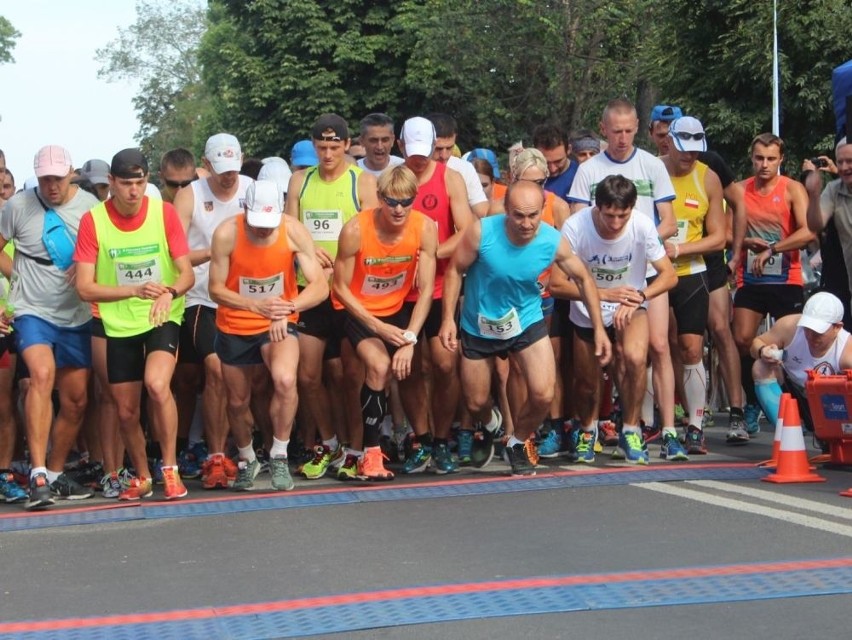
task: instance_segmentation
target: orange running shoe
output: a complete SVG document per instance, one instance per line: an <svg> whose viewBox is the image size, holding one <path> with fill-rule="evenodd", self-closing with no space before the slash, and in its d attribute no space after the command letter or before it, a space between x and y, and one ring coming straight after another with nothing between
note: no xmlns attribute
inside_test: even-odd
<svg viewBox="0 0 852 640"><path fill-rule="evenodd" d="M358 477L362 479L374 481L388 481L394 479L394 474L390 471L384 468L383 461L388 458L382 453L380 446L366 448L364 453L358 464Z"/></svg>
<svg viewBox="0 0 852 640"><path fill-rule="evenodd" d="M123 501L134 501L149 497L153 494L153 483L151 478L132 478L128 486L118 495L118 500Z"/></svg>
<svg viewBox="0 0 852 640"><path fill-rule="evenodd" d="M239 471L238 466L230 457L223 455L223 459L225 471L227 478L232 481L236 479Z"/></svg>
<svg viewBox="0 0 852 640"><path fill-rule="evenodd" d="M535 441L535 434L533 433L528 437L524 443L524 447L528 458L530 463L534 466L538 464L540 457L538 453L538 449L537 445Z"/></svg>
<svg viewBox="0 0 852 640"><path fill-rule="evenodd" d="M203 475L202 473L203 488L207 490L220 489L227 489L229 480L227 473L225 460L227 459L221 452L208 457L203 466Z"/></svg>
<svg viewBox="0 0 852 640"><path fill-rule="evenodd" d="M162 467L164 487L164 496L166 500L173 500L184 497L188 494L187 490L181 479L176 466L166 466Z"/></svg>

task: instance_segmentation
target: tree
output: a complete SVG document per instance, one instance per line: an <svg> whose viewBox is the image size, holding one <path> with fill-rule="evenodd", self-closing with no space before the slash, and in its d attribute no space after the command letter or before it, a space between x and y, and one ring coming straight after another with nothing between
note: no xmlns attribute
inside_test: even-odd
<svg viewBox="0 0 852 640"><path fill-rule="evenodd" d="M684 3L677 0L661 0L657 5L651 22L654 32L644 62L646 73L656 84L664 102L679 105L702 120L706 127L711 145L744 173L749 173L747 151L754 134L771 130L772 102L772 3L749 0L712 0L702 3ZM831 69L849 57L848 37L852 30L852 16L846 0L795 0L778 4L781 92L781 135L787 146L787 170L796 175L800 159L833 148L833 120L830 83Z"/></svg>
<svg viewBox="0 0 852 640"><path fill-rule="evenodd" d="M18 32L7 18L0 16L0 64L14 62L14 58L12 52L16 44L16 40L21 36L20 32Z"/></svg>
<svg viewBox="0 0 852 640"><path fill-rule="evenodd" d="M201 70L197 55L201 38L207 28L206 9L196 0L181 0L167 4L153 3L138 0L136 6L136 23L125 29L119 29L118 37L96 52L97 59L103 61L98 75L110 81L125 79L140 81L140 89L133 102L140 125L136 138L153 167L157 167L162 153L171 148L182 146L198 152L204 143L195 133L210 111L209 100L201 78Z"/></svg>

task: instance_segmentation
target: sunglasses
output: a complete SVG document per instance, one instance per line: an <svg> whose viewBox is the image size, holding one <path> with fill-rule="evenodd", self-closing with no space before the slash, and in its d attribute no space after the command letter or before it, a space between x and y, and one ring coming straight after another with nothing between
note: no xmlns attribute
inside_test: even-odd
<svg viewBox="0 0 852 640"><path fill-rule="evenodd" d="M182 181L164 180L165 184L169 187L173 189L178 189L187 187L189 185L197 179L197 174L195 177L189 180Z"/></svg>
<svg viewBox="0 0 852 640"><path fill-rule="evenodd" d="M702 141L705 137L705 133L703 132L692 133L684 131L674 132L673 133L674 136L681 140L685 140L686 141L691 140Z"/></svg>
<svg viewBox="0 0 852 640"><path fill-rule="evenodd" d="M391 208L396 208L397 206L401 206L404 208L410 207L413 203L416 197L411 197L403 199L397 199L386 196L382 196L383 201Z"/></svg>

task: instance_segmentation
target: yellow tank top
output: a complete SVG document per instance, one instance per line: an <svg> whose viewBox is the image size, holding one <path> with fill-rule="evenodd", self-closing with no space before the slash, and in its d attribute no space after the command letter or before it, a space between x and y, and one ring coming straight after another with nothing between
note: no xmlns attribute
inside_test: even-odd
<svg viewBox="0 0 852 640"><path fill-rule="evenodd" d="M677 235L670 240L680 244L698 241L704 236L704 220L709 209L709 201L705 187L705 177L708 165L697 161L691 172L684 176L670 176L676 196L673 206L677 224ZM692 275L706 271L706 266L702 255L692 255L677 258L673 262L678 276Z"/></svg>

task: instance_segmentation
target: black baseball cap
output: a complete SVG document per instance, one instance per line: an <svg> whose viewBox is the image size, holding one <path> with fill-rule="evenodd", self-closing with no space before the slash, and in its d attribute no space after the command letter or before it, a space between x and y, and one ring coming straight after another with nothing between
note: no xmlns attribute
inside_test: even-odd
<svg viewBox="0 0 852 640"><path fill-rule="evenodd" d="M116 178L134 179L146 176L149 172L148 162L142 153L138 148L128 148L118 152L113 156L110 168L110 174Z"/></svg>
<svg viewBox="0 0 852 640"><path fill-rule="evenodd" d="M311 131L313 139L323 141L344 141L350 138L348 126L345 120L339 115L332 113L328 113L320 116L318 120L313 124Z"/></svg>

